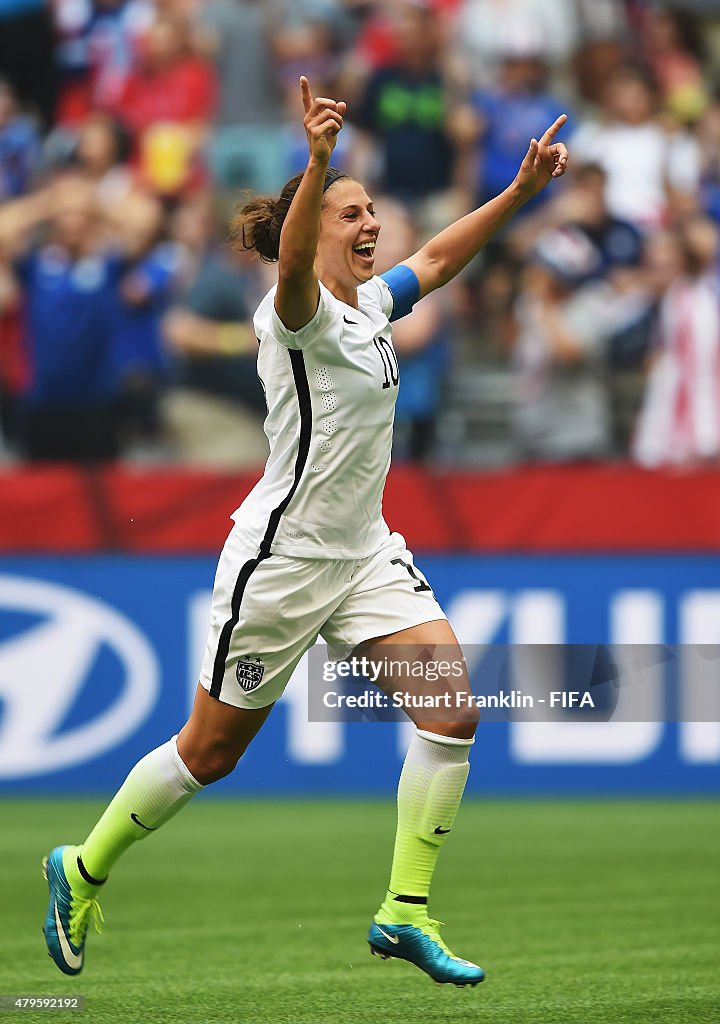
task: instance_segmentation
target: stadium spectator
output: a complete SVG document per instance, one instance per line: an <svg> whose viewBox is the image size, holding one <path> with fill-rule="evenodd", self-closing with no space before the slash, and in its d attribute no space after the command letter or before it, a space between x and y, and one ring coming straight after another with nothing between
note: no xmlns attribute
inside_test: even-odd
<svg viewBox="0 0 720 1024"><path fill-rule="evenodd" d="M54 68L57 87L56 119L58 124L71 127L87 115L90 107L90 63L86 37L91 15L91 0L79 3L74 0L54 0L52 9L56 44L54 55Z"/></svg>
<svg viewBox="0 0 720 1024"><path fill-rule="evenodd" d="M87 41L91 74L91 108L112 109L123 94L127 81L134 68L143 37L151 23L153 15L153 4L148 0L93 0Z"/></svg>
<svg viewBox="0 0 720 1024"><path fill-rule="evenodd" d="M576 13L579 39L572 61L574 84L582 99L594 105L606 82L627 60L628 40L632 40L628 15L628 4L623 0L576 0Z"/></svg>
<svg viewBox="0 0 720 1024"><path fill-rule="evenodd" d="M274 72L272 57L273 21L268 5L255 0L208 0L197 12L197 25L201 32L202 44L216 66L219 85L219 101L215 118L219 125L243 124L266 125L277 120L281 110L281 98Z"/></svg>
<svg viewBox="0 0 720 1024"><path fill-rule="evenodd" d="M515 393L514 428L522 454L526 459L558 462L608 457L611 437L608 395L603 373L606 344L615 327L611 288L606 282L591 280L597 269L597 252L583 234L568 228L551 231L539 237L530 265L525 269L516 308L517 334L514 347Z"/></svg>
<svg viewBox="0 0 720 1024"><path fill-rule="evenodd" d="M151 0L54 0L53 7L58 44L56 52L57 73L59 82L58 122L67 127L74 127L96 109L116 109L137 58L140 41L152 21L154 6Z"/></svg>
<svg viewBox="0 0 720 1024"><path fill-rule="evenodd" d="M701 175L699 201L701 208L717 222L720 222L720 97L715 97L697 126L697 135L701 151Z"/></svg>
<svg viewBox="0 0 720 1024"><path fill-rule="evenodd" d="M607 175L599 165L586 164L575 168L567 193L559 199L558 206L565 221L580 230L596 248L601 262L601 273L608 273L617 268L637 266L642 260L643 240L641 233L631 222L613 215L608 208L606 198Z"/></svg>
<svg viewBox="0 0 720 1024"><path fill-rule="evenodd" d="M214 63L219 81L219 101L216 113L217 126L210 142L210 158L215 177L223 187L271 188L282 181L284 172L281 152L282 94L273 56L274 29L278 28L273 6L260 0L208 0L197 12L197 22L205 50Z"/></svg>
<svg viewBox="0 0 720 1024"><path fill-rule="evenodd" d="M608 341L608 359L611 367L621 369L637 368L642 364L648 347L654 312L655 297L648 287L644 262L645 241L641 232L630 222L611 216L605 197L606 174L597 164L581 164L572 168L566 187L556 200L542 207L506 235L510 251L521 263L530 257L538 234L553 228L568 228L584 237L592 247L594 255L588 251L588 280L605 281L611 286L616 326Z"/></svg>
<svg viewBox="0 0 720 1024"><path fill-rule="evenodd" d="M115 379L113 360L114 317L116 310L117 261L103 249L98 206L94 187L80 178L67 176L43 192L0 210L0 240L6 252L15 253L15 270L23 291L25 339L30 362L29 382L23 396L22 447L30 459L109 459L118 453L114 411ZM20 252L30 233L45 225L47 238Z"/></svg>
<svg viewBox="0 0 720 1024"><path fill-rule="evenodd" d="M701 66L703 46L697 22L689 13L665 8L650 8L647 12L647 21L641 41L645 44L649 67L659 88L664 107L681 123L695 122L707 107L708 97Z"/></svg>
<svg viewBox="0 0 720 1024"><path fill-rule="evenodd" d="M278 77L283 82L296 84L299 77L307 67L320 81L329 82L334 80L338 65L339 54L331 24L326 12L318 11L312 17L299 20L291 17L280 25L274 34L273 45ZM288 10L288 15L293 9L292 4Z"/></svg>
<svg viewBox="0 0 720 1024"><path fill-rule="evenodd" d="M128 195L116 213L113 236L122 259L117 294L118 302L114 320L113 355L118 394L118 426L125 453L131 451L138 457L145 457L157 450L162 438L160 399L166 376L166 357L161 330L161 322L176 290L182 269L182 253L179 245L164 238L164 215L162 205L157 199L136 192Z"/></svg>
<svg viewBox="0 0 720 1024"><path fill-rule="evenodd" d="M14 93L9 82L0 79L0 201L19 197L27 192L34 184L40 168L40 139L34 121L30 118L19 113Z"/></svg>
<svg viewBox="0 0 720 1024"><path fill-rule="evenodd" d="M143 183L162 196L172 197L205 183L202 153L216 105L217 83L213 67L208 61L192 52L191 36L187 22L182 17L163 15L154 20L145 38L140 65L128 78L115 111L136 139L140 177Z"/></svg>
<svg viewBox="0 0 720 1024"><path fill-rule="evenodd" d="M71 158L74 166L95 183L101 203L109 209L116 209L133 186L133 174L128 162L130 151L130 140L121 123L105 113L97 112L89 115L74 134Z"/></svg>
<svg viewBox="0 0 720 1024"><path fill-rule="evenodd" d="M489 87L498 80L501 65L509 53L532 50L542 55L548 64L555 66L568 60L577 44L577 20L574 0L463 0L458 11L455 36L457 52L462 57L468 80L477 87Z"/></svg>
<svg viewBox="0 0 720 1024"><path fill-rule="evenodd" d="M11 451L17 447L18 438L21 397L28 385L29 369L23 334L21 295L17 280L0 253L0 454Z"/></svg>
<svg viewBox="0 0 720 1024"><path fill-rule="evenodd" d="M642 466L655 467L666 465L686 466L720 458L720 275L718 269L720 242L717 226L707 218L696 217L680 228L671 238L675 265L660 304L655 345L651 355L644 399L632 445L633 456Z"/></svg>
<svg viewBox="0 0 720 1024"><path fill-rule="evenodd" d="M570 226L583 234L595 249L598 263L594 278L607 281L614 290L613 303L617 313L617 323L608 344L609 363L615 368L633 368L641 365L649 344L654 308L654 298L648 291L645 270L643 264L644 240L640 231L631 223L610 215L605 198L606 175L600 166L589 164L575 168L567 190L558 200L556 211L562 226Z"/></svg>
<svg viewBox="0 0 720 1024"><path fill-rule="evenodd" d="M442 59L443 55L437 15L428 3L402 2L397 9L395 25L397 52L396 61L372 73L357 104L351 109L351 122L364 131L377 147L380 169L374 176L371 172L372 161L366 159L364 167L356 165L352 172L358 176L375 178L373 185L385 194L416 207L422 202L426 205L444 200L455 181L456 162L458 158L454 120L444 78Z"/></svg>
<svg viewBox="0 0 720 1024"><path fill-rule="evenodd" d="M642 233L630 222L612 215L607 206L606 195L607 174L599 164L581 164L574 167L569 175L566 187L558 197L508 233L508 239L515 253L524 258L528 256L539 233L550 228L571 226L583 234L596 250L596 269L593 276L604 277L618 268L637 267L642 262L644 242Z"/></svg>
<svg viewBox="0 0 720 1024"><path fill-rule="evenodd" d="M630 66L617 71L607 82L602 98L602 117L582 123L570 142L576 159L601 166L607 175L606 198L610 214L645 229L663 224L674 191L689 196L697 190L700 172L700 157L698 145L692 135L662 123L658 114L658 96L650 81L644 73Z"/></svg>
<svg viewBox="0 0 720 1024"><path fill-rule="evenodd" d="M163 328L172 358L172 385L165 404L166 419L179 457L188 462L196 461L236 468L261 463L267 456L267 442L261 426L266 412L264 395L256 372L257 343L249 315L257 294L269 286L267 281L258 281L262 267L217 241L215 226L203 201L185 202L172 217L173 238L185 246L195 266L185 294L165 316Z"/></svg>
<svg viewBox="0 0 720 1024"><path fill-rule="evenodd" d="M525 152L528 138L538 123L552 123L563 113L568 113L567 104L560 101L547 87L547 68L539 51L528 49L506 53L500 69L497 85L472 93L472 104L478 118L477 129L480 143L477 180L474 200L476 205L481 205L502 191ZM530 213L535 205L547 199L542 192L522 215Z"/></svg>

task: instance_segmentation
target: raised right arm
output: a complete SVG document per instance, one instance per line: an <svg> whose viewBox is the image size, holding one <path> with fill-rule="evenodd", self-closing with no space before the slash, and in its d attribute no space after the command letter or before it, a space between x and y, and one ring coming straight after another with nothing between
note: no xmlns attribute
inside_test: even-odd
<svg viewBox="0 0 720 1024"><path fill-rule="evenodd" d="M275 306L278 315L285 326L292 331L298 331L311 321L317 309L319 298L319 286L314 267L320 231L320 215L325 175L346 108L345 103L325 98L313 99L307 79L303 76L300 80L305 115L304 124L309 144L309 160L301 182L283 224L279 248L279 275Z"/></svg>

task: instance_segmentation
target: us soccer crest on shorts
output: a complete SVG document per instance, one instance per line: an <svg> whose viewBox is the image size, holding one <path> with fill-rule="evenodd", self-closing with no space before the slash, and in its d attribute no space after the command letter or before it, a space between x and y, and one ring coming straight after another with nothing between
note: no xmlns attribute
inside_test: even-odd
<svg viewBox="0 0 720 1024"><path fill-rule="evenodd" d="M265 667L260 657L253 657L250 655L244 655L238 661L236 667L236 677L239 684L245 692L250 692L259 686L264 675Z"/></svg>

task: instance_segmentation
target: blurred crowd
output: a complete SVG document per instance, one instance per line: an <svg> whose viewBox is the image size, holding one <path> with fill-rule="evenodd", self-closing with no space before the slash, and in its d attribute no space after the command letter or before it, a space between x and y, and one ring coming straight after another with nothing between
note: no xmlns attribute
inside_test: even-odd
<svg viewBox="0 0 720 1024"><path fill-rule="evenodd" d="M307 151L297 77L306 74L315 93L345 99L349 108L333 162L367 185L383 227L377 252L378 273L399 262L443 226L509 185L532 138L565 111L572 170L528 205L451 286L428 298L393 331L402 377L397 409L397 456L414 461L471 465L529 461L564 462L631 458L643 466L695 466L720 460L720 13L714 0L153 0L0 0L0 459L173 461L228 467L262 464L264 397L256 375L252 312L273 281L274 270L227 246L227 222L245 189L270 194L304 166Z"/></svg>

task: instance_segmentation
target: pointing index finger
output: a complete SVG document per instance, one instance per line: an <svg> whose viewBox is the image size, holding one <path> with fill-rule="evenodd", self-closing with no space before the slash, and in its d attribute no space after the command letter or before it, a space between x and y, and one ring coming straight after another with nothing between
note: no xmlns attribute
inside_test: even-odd
<svg viewBox="0 0 720 1024"><path fill-rule="evenodd" d="M310 111L313 101L308 79L304 76L300 76L300 82L302 99L305 113Z"/></svg>
<svg viewBox="0 0 720 1024"><path fill-rule="evenodd" d="M557 119L552 126L547 129L540 141L540 145L548 146L556 135L568 120L567 114L562 114Z"/></svg>

